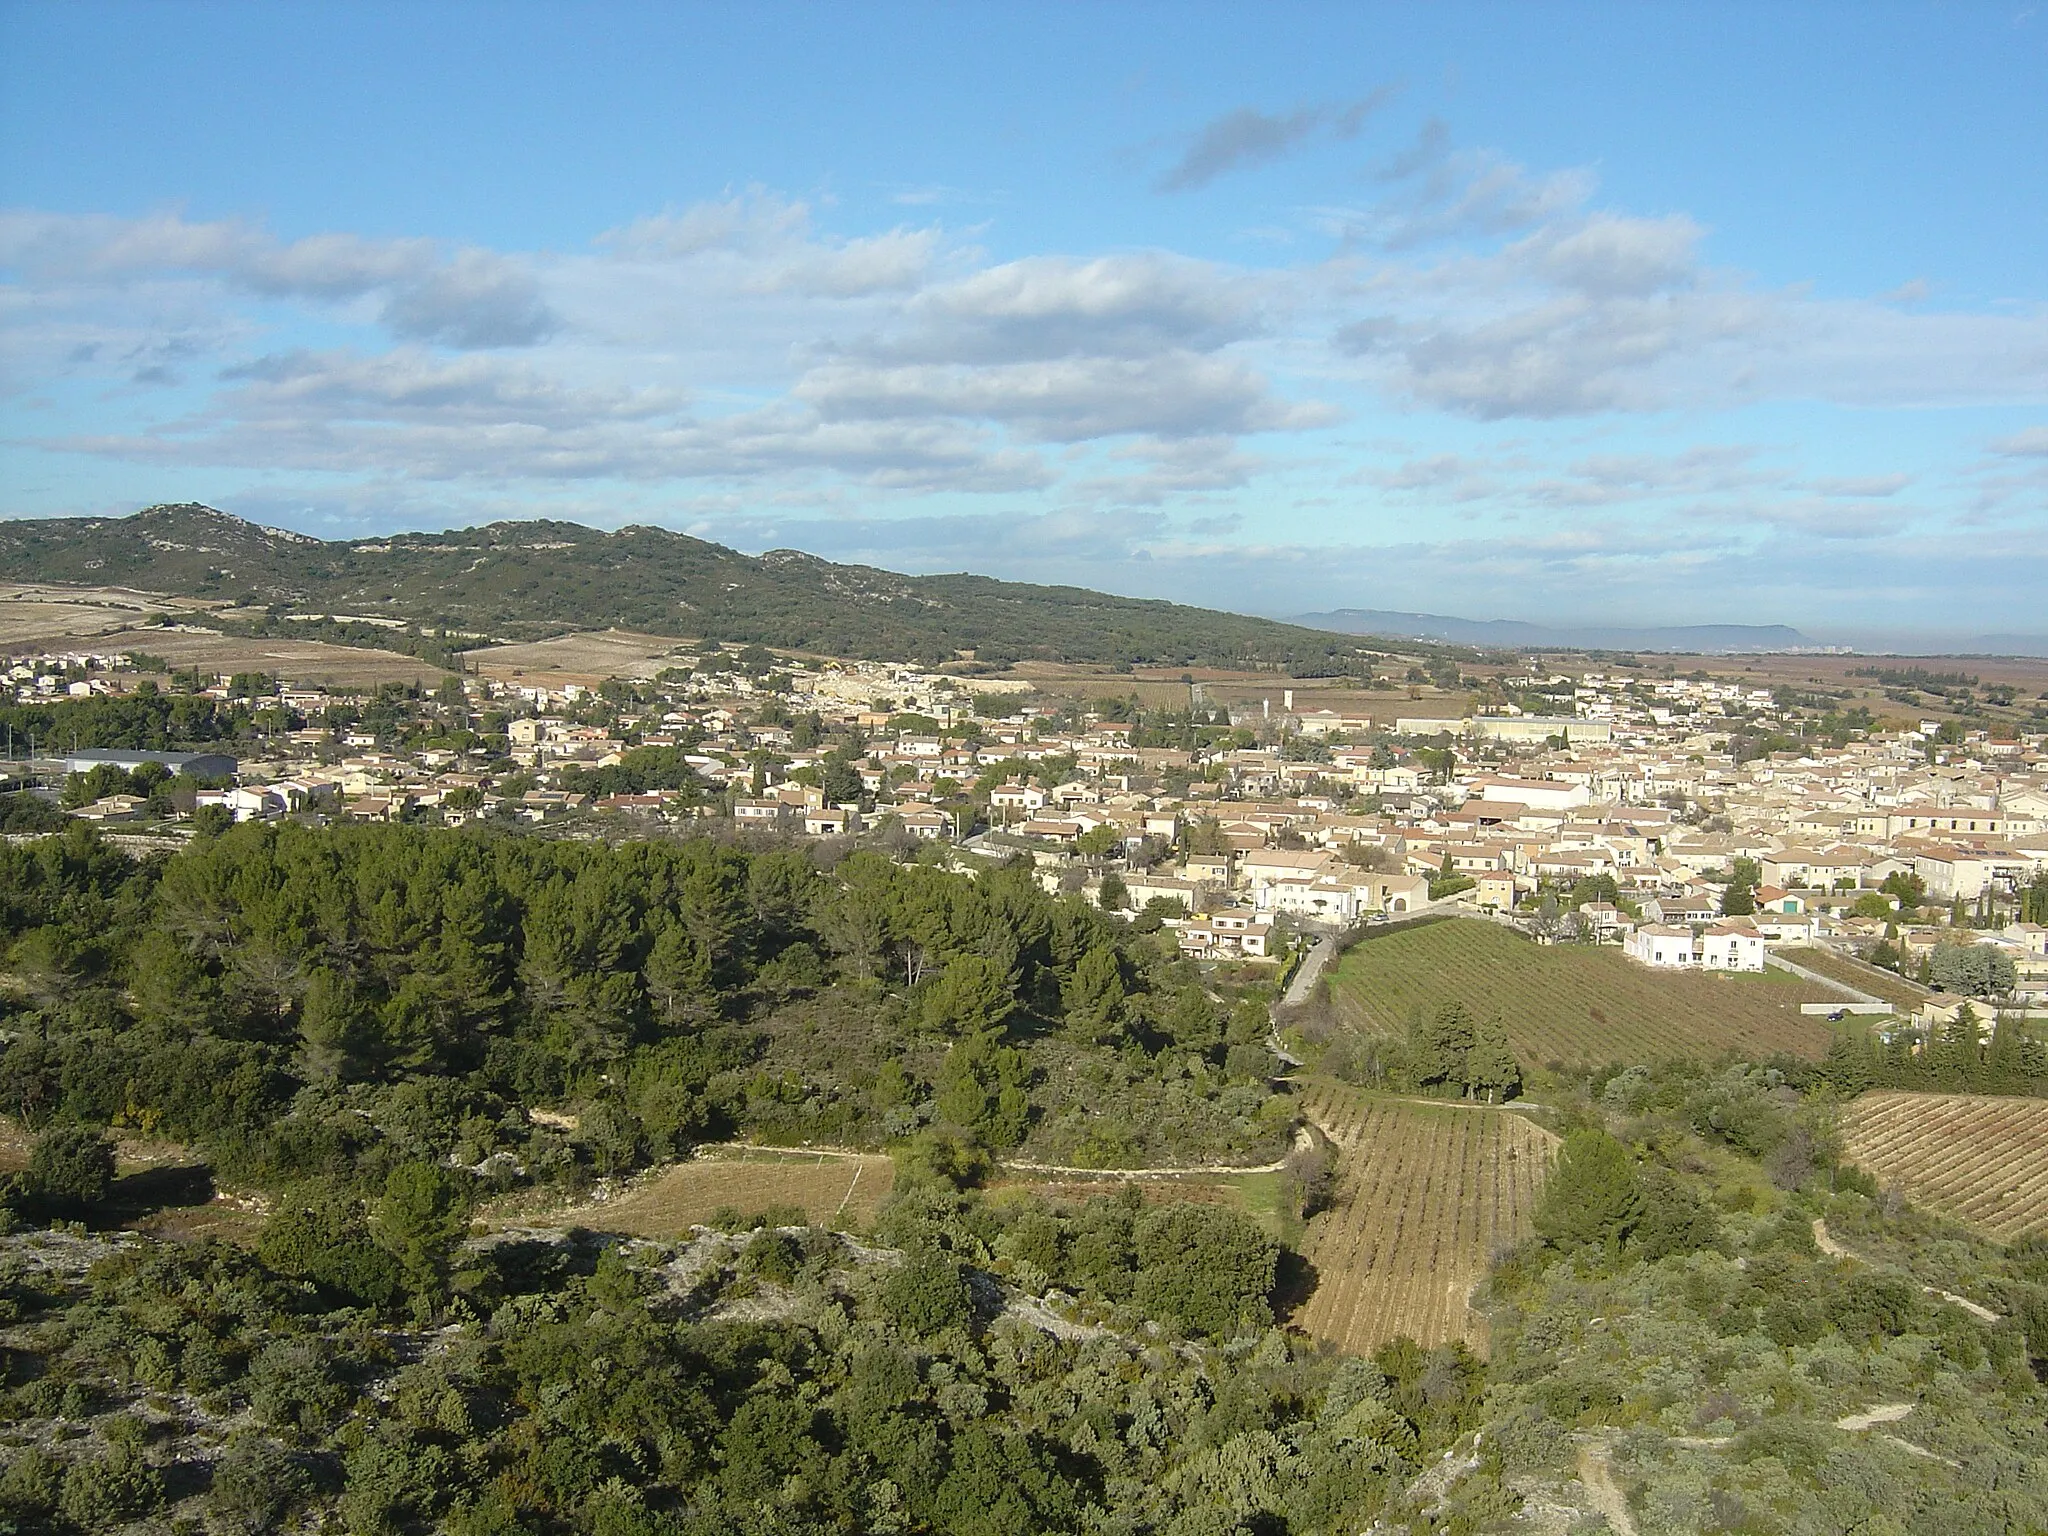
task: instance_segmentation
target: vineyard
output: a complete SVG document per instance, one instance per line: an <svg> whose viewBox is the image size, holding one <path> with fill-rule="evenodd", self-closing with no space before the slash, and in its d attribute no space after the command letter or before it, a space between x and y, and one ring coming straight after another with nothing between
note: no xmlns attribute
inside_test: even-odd
<svg viewBox="0 0 2048 1536"><path fill-rule="evenodd" d="M1542 946L1498 924L1455 918L1368 938L1348 950L1329 978L1339 1018L1375 1034L1398 1035L1451 1000L1462 1002L1476 1017L1501 1019L1515 1055L1526 1065L1584 1066L1683 1057L1714 1057L1731 1050L1755 1059L1780 1051L1818 1058L1830 1041L1826 1021L1799 1013L1801 1002L1840 1001L1822 989L1777 971L1753 974L1654 971L1627 958L1618 948L1571 945Z"/></svg>
<svg viewBox="0 0 2048 1536"><path fill-rule="evenodd" d="M1894 973L1833 951L1816 948L1800 947L1785 950L1784 959L1890 1003L1902 1011L1911 1012L1931 995L1929 989Z"/></svg>
<svg viewBox="0 0 2048 1536"><path fill-rule="evenodd" d="M749 1217L775 1206L800 1208L810 1222L847 1230L865 1230L893 1183L893 1161L882 1155L827 1155L765 1152L723 1152L712 1149L692 1160L665 1170L611 1200L562 1214L554 1220L647 1237L674 1238L727 1207Z"/></svg>
<svg viewBox="0 0 2048 1536"><path fill-rule="evenodd" d="M2008 1241L2048 1228L2048 1119L2048 1099L1879 1091L1863 1094L1848 1107L1843 1126L1848 1157L1887 1184L1899 1188L1914 1201L1975 1225L1995 1238Z"/></svg>
<svg viewBox="0 0 2048 1536"><path fill-rule="evenodd" d="M1428 1346L1457 1337L1485 1349L1485 1319L1468 1306L1468 1297L1500 1249L1526 1238L1555 1137L1513 1111L1382 1098L1322 1085L1310 1092L1304 1110L1339 1149L1334 1206L1310 1220L1302 1250L1318 1277L1315 1292L1295 1320L1307 1332L1347 1350L1365 1352L1399 1333Z"/></svg>

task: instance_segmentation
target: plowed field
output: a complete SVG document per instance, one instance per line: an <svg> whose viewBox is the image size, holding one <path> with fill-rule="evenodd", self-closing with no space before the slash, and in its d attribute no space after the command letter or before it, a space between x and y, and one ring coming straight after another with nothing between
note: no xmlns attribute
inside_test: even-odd
<svg viewBox="0 0 2048 1536"><path fill-rule="evenodd" d="M2004 1241L2048 1229L2048 1099L1885 1091L1865 1093L1848 1106L1843 1125L1847 1155L1883 1182L1897 1187L1915 1202L1970 1223Z"/></svg>
<svg viewBox="0 0 2048 1536"><path fill-rule="evenodd" d="M1373 1097L1343 1088L1317 1087L1308 1094L1304 1109L1338 1147L1336 1203L1309 1222L1302 1250L1316 1272L1316 1290L1295 1319L1308 1333L1361 1353L1400 1333L1428 1346L1459 1337L1482 1351L1486 1346L1485 1320L1467 1302L1498 1250L1526 1238L1556 1137L1514 1111Z"/></svg>
<svg viewBox="0 0 2048 1536"><path fill-rule="evenodd" d="M1752 1059L1782 1051L1818 1058L1830 1040L1825 1019L1801 1015L1799 1003L1839 1001L1838 995L1775 970L1759 974L1706 973L1654 970L1631 960L1616 947L1538 944L1502 926L1473 919L1452 919L1369 937L1346 952L1329 978L1340 1017L1374 1034L1402 1036L1414 1019L1457 999L1479 1018L1499 1017L1515 1054L1525 1066L1648 1062L1677 1057L1712 1058L1732 1049Z"/></svg>

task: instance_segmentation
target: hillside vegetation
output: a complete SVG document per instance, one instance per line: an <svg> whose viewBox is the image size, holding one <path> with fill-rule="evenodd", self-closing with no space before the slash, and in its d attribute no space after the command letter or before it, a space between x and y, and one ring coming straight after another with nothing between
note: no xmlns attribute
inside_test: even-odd
<svg viewBox="0 0 2048 1536"><path fill-rule="evenodd" d="M755 557L669 530L640 526L605 532L569 523L537 521L333 543L255 525L206 506L154 506L128 517L0 522L0 579L108 585L345 617L397 618L449 631L526 639L564 630L608 627L752 643L854 658L947 663L966 650L986 665L1038 659L1117 666L1136 664L1279 668L1304 677L1356 671L1360 644L1349 637L1172 603L958 574L911 577L780 549ZM391 645L395 631L339 623L314 630L288 626L303 637Z"/></svg>

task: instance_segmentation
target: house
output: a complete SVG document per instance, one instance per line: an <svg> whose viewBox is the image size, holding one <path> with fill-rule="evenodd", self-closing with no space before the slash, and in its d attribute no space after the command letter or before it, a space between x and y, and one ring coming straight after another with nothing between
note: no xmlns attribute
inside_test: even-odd
<svg viewBox="0 0 2048 1536"><path fill-rule="evenodd" d="M1670 925L1651 923L1639 927L1625 941L1625 952L1632 958L1646 965L1661 968L1692 968L1695 960L1694 939L1690 929Z"/></svg>
<svg viewBox="0 0 2048 1536"><path fill-rule="evenodd" d="M1511 910L1517 902L1521 883L1513 873L1491 872L1478 876L1474 898L1480 907L1501 911Z"/></svg>
<svg viewBox="0 0 2048 1536"><path fill-rule="evenodd" d="M804 816L804 829L807 835L817 837L852 835L860 830L860 819L858 811L842 807L821 807L807 810Z"/></svg>
<svg viewBox="0 0 2048 1536"><path fill-rule="evenodd" d="M1699 940L1699 963L1702 968L1734 971L1761 972L1765 967L1765 945L1763 937L1753 924L1745 922L1728 922L1705 929Z"/></svg>
<svg viewBox="0 0 2048 1536"><path fill-rule="evenodd" d="M1066 843L1071 843L1087 829L1083 822L1077 820L1040 817L1034 817L1017 824L1012 830L1019 836Z"/></svg>
<svg viewBox="0 0 2048 1536"><path fill-rule="evenodd" d="M1770 912L1760 909L1753 920L1756 930L1766 942L1796 946L1812 943L1818 931L1819 921L1814 915Z"/></svg>
<svg viewBox="0 0 2048 1536"><path fill-rule="evenodd" d="M1159 873L1134 871L1121 875L1132 907L1139 908L1156 899L1178 903L1190 913L1199 911L1206 888L1188 879Z"/></svg>
<svg viewBox="0 0 2048 1536"><path fill-rule="evenodd" d="M1635 924L1629 916L1614 904L1602 901L1584 902L1578 910L1579 918L1598 942L1618 942L1623 940L1634 930Z"/></svg>
<svg viewBox="0 0 2048 1536"><path fill-rule="evenodd" d="M71 814L87 820L103 822L132 821L143 815L148 803L145 797L122 793L103 797L77 809Z"/></svg>
<svg viewBox="0 0 2048 1536"><path fill-rule="evenodd" d="M733 817L738 822L759 826L773 826L778 823L785 808L780 799L738 799L733 804Z"/></svg>
<svg viewBox="0 0 2048 1536"><path fill-rule="evenodd" d="M1368 874L1354 878L1369 891L1363 910L1391 916L1400 915L1416 910L1428 902L1428 877L1420 874Z"/></svg>
<svg viewBox="0 0 2048 1536"><path fill-rule="evenodd" d="M1755 906L1758 913L1765 913L1797 915L1807 911L1807 904L1803 896L1795 892L1767 884L1760 887L1755 891Z"/></svg>
<svg viewBox="0 0 2048 1536"><path fill-rule="evenodd" d="M198 806L217 805L226 808L237 822L264 819L285 814L287 807L286 797L268 788L251 787L222 790L203 790L196 793L195 802Z"/></svg>
<svg viewBox="0 0 2048 1536"><path fill-rule="evenodd" d="M1256 849L1245 852L1238 862L1238 873L1247 887L1255 894L1262 887L1287 879L1311 878L1328 872L1335 860L1326 852L1277 849Z"/></svg>
<svg viewBox="0 0 2048 1536"><path fill-rule="evenodd" d="M1349 877L1325 874L1287 878L1259 886L1254 902L1261 912L1288 912L1313 921L1348 924L1372 908L1371 876L1359 875Z"/></svg>
<svg viewBox="0 0 2048 1536"><path fill-rule="evenodd" d="M1204 918L1183 922L1177 931L1181 951L1197 958L1216 958L1240 955L1255 958L1268 958L1272 925L1259 920L1256 913L1243 909L1227 909Z"/></svg>
<svg viewBox="0 0 2048 1536"><path fill-rule="evenodd" d="M237 772L238 764L235 758L226 754L206 752L174 752L119 749L88 749L75 751L61 758L62 770L66 775L88 773L101 766L112 765L132 774L147 763L159 764L174 776L182 774L200 778L229 778Z"/></svg>
<svg viewBox="0 0 2048 1536"><path fill-rule="evenodd" d="M990 796L991 809L1005 814L1017 812L1033 813L1046 807L1050 797L1045 788L1036 781L1011 781L994 789Z"/></svg>
<svg viewBox="0 0 2048 1536"><path fill-rule="evenodd" d="M953 829L951 818L944 812L929 808L919 809L911 808L898 813L900 824L915 837L927 840L947 840Z"/></svg>

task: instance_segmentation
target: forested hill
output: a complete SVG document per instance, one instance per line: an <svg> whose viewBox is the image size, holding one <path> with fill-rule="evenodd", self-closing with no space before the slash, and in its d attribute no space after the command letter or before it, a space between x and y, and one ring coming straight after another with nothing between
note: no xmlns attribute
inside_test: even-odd
<svg viewBox="0 0 2048 1536"><path fill-rule="evenodd" d="M1125 598L1077 588L1022 584L965 574L912 577L781 550L754 557L673 531L641 525L608 532L552 521L508 522L477 528L334 543L257 525L202 505L152 506L129 517L0 521L0 579L123 585L150 591L312 611L399 618L449 629L525 639L566 629L614 626L880 660L951 661L963 650L988 663L1028 658L1094 663L1284 667L1304 677L1353 671L1360 642L1345 636L1161 601Z"/></svg>

